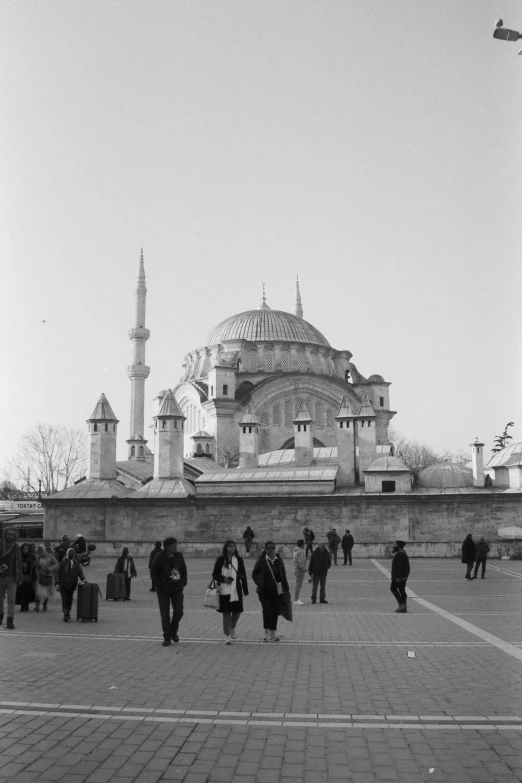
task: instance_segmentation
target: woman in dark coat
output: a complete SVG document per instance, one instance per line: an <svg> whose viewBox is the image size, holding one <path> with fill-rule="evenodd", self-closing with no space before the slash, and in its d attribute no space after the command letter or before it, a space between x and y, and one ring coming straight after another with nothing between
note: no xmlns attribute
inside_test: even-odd
<svg viewBox="0 0 522 783"><path fill-rule="evenodd" d="M243 610L243 596L248 595L248 586L244 562L238 552L234 541L228 540L224 544L221 556L217 558L211 577L220 584L219 599L219 607L217 611L223 614L223 629L225 636L225 643L229 644L237 638L236 629L240 614Z"/></svg>
<svg viewBox="0 0 522 783"><path fill-rule="evenodd" d="M467 569L465 579L471 580L471 573L474 562L475 556L476 547L471 534L468 534L465 539L462 545L462 561L460 562L467 564Z"/></svg>
<svg viewBox="0 0 522 783"><path fill-rule="evenodd" d="M129 551L127 547L123 547L121 556L117 559L114 571L114 573L124 573L126 593L126 597L122 600L130 600L131 586L131 579L137 577L137 572L134 563L133 558L129 555Z"/></svg>
<svg viewBox="0 0 522 783"><path fill-rule="evenodd" d="M255 565L251 576L257 587L258 596L262 606L263 616L263 625L265 632L264 642L276 642L280 640L276 633L278 617L280 613L280 595L290 590L287 579L283 559L277 554L274 542L270 541L265 543L265 548Z"/></svg>
<svg viewBox="0 0 522 783"><path fill-rule="evenodd" d="M36 559L31 552L28 544L24 543L21 547L21 575L22 579L21 583L17 589L15 602L20 605L20 611L24 612L29 611L29 604L35 602L36 598L35 593L35 584L36 574L35 570L36 564ZM39 611L39 607L35 607L35 611Z"/></svg>

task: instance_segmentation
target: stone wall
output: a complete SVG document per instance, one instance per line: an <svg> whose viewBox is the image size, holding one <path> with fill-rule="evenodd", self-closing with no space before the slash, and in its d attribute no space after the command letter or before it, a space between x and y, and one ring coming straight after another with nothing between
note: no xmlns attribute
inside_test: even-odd
<svg viewBox="0 0 522 783"><path fill-rule="evenodd" d="M44 537L56 541L65 533L72 537L81 532L90 542L99 543L100 553L114 542L143 542L144 546L173 534L188 553L214 554L216 548L229 537L242 542L242 533L249 523L254 529L258 543L272 538L289 552L305 526L314 529L317 541L324 540L328 530L333 526L340 532L350 528L360 550L359 556L382 557L387 553L387 545L398 537L410 542L409 551L424 556L455 556L465 535L470 532L477 538L482 535L497 548L497 554L509 543L497 538L497 528L521 525L522 515L522 493L481 493L477 494L385 496L343 495L304 497L276 497L206 498L147 501L129 498L106 501L55 501L51 498L41 500L45 508Z"/></svg>

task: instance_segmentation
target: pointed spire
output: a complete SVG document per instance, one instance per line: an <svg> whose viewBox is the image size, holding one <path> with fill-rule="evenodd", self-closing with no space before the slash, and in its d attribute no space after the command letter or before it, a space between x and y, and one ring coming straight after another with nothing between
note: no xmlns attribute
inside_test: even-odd
<svg viewBox="0 0 522 783"><path fill-rule="evenodd" d="M296 285L294 306L293 313L296 317L303 318L303 310L300 292L299 285L299 279L297 274L296 277Z"/></svg>
<svg viewBox="0 0 522 783"><path fill-rule="evenodd" d="M270 309L266 302L265 288L265 284L266 283L262 282L262 290L261 301L258 307L259 310L264 309Z"/></svg>
<svg viewBox="0 0 522 783"><path fill-rule="evenodd" d="M251 403L249 401L245 412L239 423L240 426L244 426L246 425L250 426L258 424L257 417Z"/></svg>
<svg viewBox="0 0 522 783"><path fill-rule="evenodd" d="M371 402L366 394L365 394L362 401L361 407L358 414L358 418L375 418L375 414L374 409Z"/></svg>
<svg viewBox="0 0 522 783"><path fill-rule="evenodd" d="M354 414L351 405L346 396L344 396L341 403L339 410L336 416L336 420L343 420L351 418L354 418Z"/></svg>
<svg viewBox="0 0 522 783"><path fill-rule="evenodd" d="M169 418L167 417L185 418L177 402L171 389L169 389L163 399L160 409L156 418Z"/></svg>
<svg viewBox="0 0 522 783"><path fill-rule="evenodd" d="M91 416L87 421L112 421L116 422L120 421L116 417L104 393L102 393Z"/></svg>
<svg viewBox="0 0 522 783"><path fill-rule="evenodd" d="M300 404L295 417L292 423L304 423L311 422L312 420L303 399Z"/></svg>
<svg viewBox="0 0 522 783"><path fill-rule="evenodd" d="M143 248L141 248L139 267L138 278L138 283L145 283L145 279L144 260Z"/></svg>

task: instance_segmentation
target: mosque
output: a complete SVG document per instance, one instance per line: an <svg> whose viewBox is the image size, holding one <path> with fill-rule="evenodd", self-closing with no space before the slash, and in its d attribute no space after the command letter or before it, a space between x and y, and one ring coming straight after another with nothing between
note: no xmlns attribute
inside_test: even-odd
<svg viewBox="0 0 522 783"><path fill-rule="evenodd" d="M146 281L142 251L135 294L134 324L128 333L132 344L132 362L127 368L131 386L131 409L126 461L116 461L117 419L103 393L88 421L89 469L86 478L45 500L45 536L58 538L72 518L89 538L99 541L149 542L174 531L180 541L203 553L232 534L237 540L248 523L263 537L273 537L282 543L293 543L304 525L322 529L350 527L367 553L379 554L379 547L398 537L420 544L419 553L447 553L472 528L493 540L492 518L510 523L519 515L522 487L522 454L512 448L506 462L501 455L484 469L483 445L477 438L471 446L471 468L445 463L423 471L414 487L411 472L396 455L387 430L395 412L390 406L390 383L377 373L364 377L352 361L351 351L334 349L318 329L305 320L298 279L292 313L269 308L264 288L259 306L223 320L209 332L204 345L189 351L184 358L181 380L172 388L160 391L154 399L154 443L151 449L145 436L145 383L151 369L146 364L146 343L151 335L146 326Z"/></svg>

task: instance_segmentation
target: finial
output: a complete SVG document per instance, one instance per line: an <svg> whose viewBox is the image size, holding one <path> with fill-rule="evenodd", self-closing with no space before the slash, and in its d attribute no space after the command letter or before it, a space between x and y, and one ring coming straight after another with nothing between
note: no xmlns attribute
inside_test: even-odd
<svg viewBox="0 0 522 783"><path fill-rule="evenodd" d="M262 282L262 291L261 302L259 306L258 305L258 309L270 309L266 302L265 288L265 284L266 283Z"/></svg>
<svg viewBox="0 0 522 783"><path fill-rule="evenodd" d="M299 318L303 318L303 310L299 286L299 281L298 274L296 274L296 287L293 314Z"/></svg>
<svg viewBox="0 0 522 783"><path fill-rule="evenodd" d="M138 278L138 282L145 282L144 258L143 248L141 248L140 257L139 267Z"/></svg>

